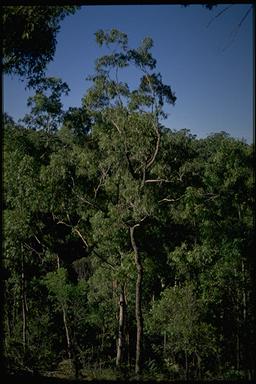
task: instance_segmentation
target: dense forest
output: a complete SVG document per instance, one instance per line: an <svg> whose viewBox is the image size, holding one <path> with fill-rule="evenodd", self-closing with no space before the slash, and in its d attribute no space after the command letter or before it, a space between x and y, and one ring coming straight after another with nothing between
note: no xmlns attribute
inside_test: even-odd
<svg viewBox="0 0 256 384"><path fill-rule="evenodd" d="M221 132L200 140L188 130L173 131L163 125L168 108L175 104L176 96L157 71L156 61L151 52L153 41L146 37L137 49L130 48L126 34L115 30L96 33L97 44L109 50L95 62L95 72L87 78L91 84L83 99L81 107L63 110L62 96L69 92L68 85L59 78L37 78L34 82L35 94L28 99L29 113L18 123L5 113L3 120L3 264L7 274L4 285L4 309L3 313L5 363L9 373L30 372L48 376L90 379L135 379L146 380L255 379L255 321L255 273L253 209L254 205L253 146ZM126 70L132 70L138 80L138 87L133 89L121 79Z"/></svg>

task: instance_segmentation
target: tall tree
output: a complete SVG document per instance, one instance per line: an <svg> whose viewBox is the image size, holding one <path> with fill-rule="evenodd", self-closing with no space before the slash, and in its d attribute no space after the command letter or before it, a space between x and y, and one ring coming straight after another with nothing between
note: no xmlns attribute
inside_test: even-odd
<svg viewBox="0 0 256 384"><path fill-rule="evenodd" d="M94 117L95 121L95 126L92 131L92 136L96 138L101 152L102 159L99 167L102 171L101 180L98 189L103 187L117 191L116 201L108 205L109 215L115 215L121 227L129 228L130 243L134 253L137 272L135 313L137 326L136 356L135 369L136 373L140 373L142 366L143 321L142 314L142 290L143 268L140 253L135 235L135 228L139 227L146 218L150 216L154 208L149 185L164 181L157 177L156 171L150 175L154 166L160 147L161 130L160 119L166 116L164 109L164 102L174 104L176 98L170 87L164 84L160 74L152 72L156 66L156 61L152 56L150 50L153 44L151 38L145 38L137 49L129 49L127 35L115 29L105 32L101 30L96 33L96 38L99 45L106 45L110 50L113 45L111 53L98 59L96 63L96 74L88 78L94 82L84 99L84 104ZM121 70L133 64L141 75L138 88L131 91L126 83L119 80Z"/></svg>

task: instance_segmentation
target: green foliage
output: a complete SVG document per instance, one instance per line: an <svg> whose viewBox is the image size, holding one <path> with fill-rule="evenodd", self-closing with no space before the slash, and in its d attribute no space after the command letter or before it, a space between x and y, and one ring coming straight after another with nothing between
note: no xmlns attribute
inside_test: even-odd
<svg viewBox="0 0 256 384"><path fill-rule="evenodd" d="M69 141L67 142L73 141L77 144L81 143L87 139L87 135L91 128L91 121L89 116L86 110L79 108L70 107L64 115L63 122L63 126L60 132L61 137L63 141Z"/></svg>
<svg viewBox="0 0 256 384"><path fill-rule="evenodd" d="M216 330L210 325L204 322L199 318L202 311L200 307L200 302L196 297L194 292L193 283L188 282L183 286L176 286L167 288L162 292L161 297L157 302L153 302L148 316L146 319L146 328L149 335L161 335L164 340L162 350L164 361L164 367L168 370L170 375L174 375L178 373L183 376L182 367L185 371L187 363L179 359L179 356L186 356L190 364L195 355L199 362L206 356L214 358L216 361L217 347ZM155 352L157 350L155 345Z"/></svg>
<svg viewBox="0 0 256 384"><path fill-rule="evenodd" d="M159 116L165 116L162 109L165 100L168 104L174 104L176 99L174 94L169 86L163 84L162 79L160 74L150 73L156 66L156 61L152 56L150 50L153 45L152 39L148 37L143 40L137 49L129 49L127 35L115 29L105 32L101 30L96 33L96 41L101 46L105 45L111 49L110 45L114 45L111 54L100 57L96 62L96 74L87 78L93 82L93 86L89 90L83 102L86 107L96 112L100 111L102 108L106 108L106 112L107 116L111 117L113 107L122 112L127 116L127 106L131 111L140 110L145 106L148 112L151 106ZM137 91L136 89L131 92L127 84L119 80L119 75L122 69L132 64L137 69L143 73ZM116 51L119 47L120 51Z"/></svg>
<svg viewBox="0 0 256 384"><path fill-rule="evenodd" d="M71 288L70 284L67 284L67 273L65 269L60 267L57 271L51 272L48 273L45 278L45 283L49 291L50 298L52 297L57 299L57 303L60 305L60 308L67 305L68 300L70 296L70 292Z"/></svg>
<svg viewBox="0 0 256 384"><path fill-rule="evenodd" d="M110 48L110 52L97 60L91 87L85 95L81 108L71 108L66 112L62 111L61 95L69 89L60 79L53 78L33 81L38 91L29 101L32 111L19 126L8 116L4 115L3 230L4 267L10 272L5 284L4 324L6 361L10 372L38 370L50 376L72 377L77 373L87 379L134 379L132 372L135 359L136 323L136 281L138 272L129 229L136 224L135 239L143 272L141 296L145 330L144 345L145 365L141 380L211 379L246 378L254 376L253 348L255 315L254 287L255 269L253 246L253 147L222 132L199 140L187 130L172 132L160 123L165 116L165 104L174 105L175 95L155 70L156 62L151 53L153 42L147 37L136 50L129 48L127 35L117 30L96 32L99 46ZM123 372L114 369L119 325L120 298L123 294L125 303ZM137 88L132 90L122 79L123 68L137 70L140 77ZM25 7L14 7L14 11Z"/></svg>
<svg viewBox="0 0 256 384"><path fill-rule="evenodd" d="M124 50L127 48L128 40L128 38L126 34L116 29L113 29L109 31L99 30L95 33L96 38L96 42L101 46L105 43L107 45L112 43L116 43L120 45L121 45Z"/></svg>
<svg viewBox="0 0 256 384"><path fill-rule="evenodd" d="M64 117L64 113L62 110L62 106L61 99L62 93L67 95L69 91L68 85L61 80L57 78L50 77L42 79L37 85L37 90L34 96L28 98L27 106L32 108L30 114L26 114L24 118L21 121L29 128L36 130L43 130L49 133L56 131L59 127L62 122ZM47 93L50 89L51 94L48 97Z"/></svg>
<svg viewBox="0 0 256 384"><path fill-rule="evenodd" d="M66 15L73 14L78 8L74 6L19 6L2 6L3 36L3 68L4 72L17 74L23 78L26 77L30 80L32 86L34 80L42 76L48 63L52 60L55 52L56 42L56 36L60 28L60 23Z"/></svg>

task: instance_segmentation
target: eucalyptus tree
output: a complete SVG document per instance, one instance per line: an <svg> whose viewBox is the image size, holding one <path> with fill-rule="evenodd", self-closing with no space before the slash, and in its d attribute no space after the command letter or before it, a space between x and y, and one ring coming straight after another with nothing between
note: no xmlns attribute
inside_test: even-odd
<svg viewBox="0 0 256 384"><path fill-rule="evenodd" d="M127 35L113 28L110 32L101 30L96 33L96 40L100 46L105 45L110 51L105 55L96 60L96 73L88 78L93 83L83 100L84 106L89 110L94 121L92 129L92 138L96 141L100 151L98 155L99 183L96 191L105 190L112 195L107 207L107 213L100 214L111 218L130 238L130 247L133 252L137 271L135 312L137 327L135 372L140 373L142 365L142 345L143 335L142 298L143 263L138 245L138 236L144 222L154 214L156 196L153 196L153 185L168 181L158 177L158 172L154 170L161 143L161 127L160 120L166 116L164 109L164 103L175 104L176 98L170 87L163 83L161 75L155 72L156 62L151 53L153 42L151 38L145 38L137 49L129 49ZM128 67L134 67L138 74L138 87L131 91L128 84L120 80L122 73ZM118 346L123 345L123 341L119 340ZM124 302L120 295L120 304ZM119 331L120 338L123 333Z"/></svg>

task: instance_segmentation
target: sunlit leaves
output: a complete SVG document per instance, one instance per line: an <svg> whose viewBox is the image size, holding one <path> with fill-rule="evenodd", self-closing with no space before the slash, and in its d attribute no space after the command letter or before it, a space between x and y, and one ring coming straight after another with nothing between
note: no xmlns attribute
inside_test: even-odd
<svg viewBox="0 0 256 384"><path fill-rule="evenodd" d="M160 73L156 74L155 73L148 75L144 75L141 79L139 90L146 93L153 93L154 97L159 99L159 104L161 108L164 104L164 102L171 104L174 104L176 100L176 95L172 92L171 87L162 83L162 77Z"/></svg>
<svg viewBox="0 0 256 384"><path fill-rule="evenodd" d="M111 105L123 105L128 106L132 110L139 109L140 106L153 107L162 117L166 117L162 109L164 102L171 104L175 103L176 98L170 87L164 84L160 74L148 73L154 69L156 65L156 61L152 56L150 51L153 45L152 39L148 37L143 40L140 46L136 49L128 49L128 40L125 34L113 28L110 32L101 30L96 33L96 40L100 46L105 45L110 48L108 44L117 44L109 54L98 58L95 66L96 70L96 74L87 78L93 81L94 85L89 91L84 99L84 104L93 109L108 107ZM121 68L133 66L142 74L141 83L137 89L131 91L126 84L120 81ZM116 47L120 47L120 52L116 52Z"/></svg>
<svg viewBox="0 0 256 384"><path fill-rule="evenodd" d="M95 34L97 43L101 46L104 44L108 45L111 44L115 43L119 45L125 50L127 46L128 40L128 38L126 34L116 29L111 29L110 31L98 30Z"/></svg>
<svg viewBox="0 0 256 384"><path fill-rule="evenodd" d="M27 103L28 107L31 107L31 112L24 117L21 121L25 123L26 127L30 128L34 130L43 130L46 132L53 132L57 130L63 120L63 115L61 98L62 94L68 95L69 89L68 85L60 79L52 77L40 80L37 91L34 96L28 98L28 102ZM48 95L49 90L50 94Z"/></svg>

